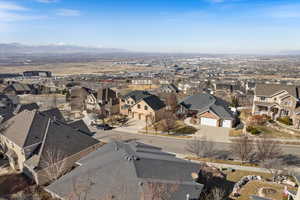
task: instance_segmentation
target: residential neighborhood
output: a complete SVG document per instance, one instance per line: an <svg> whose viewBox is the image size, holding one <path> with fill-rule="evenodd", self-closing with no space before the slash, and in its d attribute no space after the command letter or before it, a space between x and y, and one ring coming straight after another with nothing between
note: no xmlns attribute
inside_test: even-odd
<svg viewBox="0 0 300 200"><path fill-rule="evenodd" d="M3 79L1 98L1 149L2 159L0 167L0 186L1 174L15 176L23 182L22 187L15 189L6 188L6 193L0 190L0 194L9 199L16 195L35 196L46 196L51 199L80 199L82 194L88 199L139 199L157 195L167 199L276 199L282 195L290 199L297 200L299 179L298 142L299 119L297 110L299 106L298 86L289 84L261 83L240 85L237 87L232 84L218 82L212 85L206 82L200 84L201 88L188 93L175 83L168 84L164 81L158 82L147 82L147 88L142 81L134 81L135 87L128 85L126 81L117 87L104 83L96 85L88 81L64 81L59 84L61 89L24 92L7 88L22 88L23 80ZM45 79L56 80L55 76L41 76L42 83L35 82L39 79L39 73L33 73L32 79L41 89ZM249 101L243 101L243 97L234 91L246 92L251 90ZM244 194L253 184L261 184L261 189ZM26 186L34 192L25 191ZM36 188L44 188L37 193ZM26 77L27 84L31 78Z"/></svg>
<svg viewBox="0 0 300 200"><path fill-rule="evenodd" d="M300 200L300 15L300 0L85 0L0 0L0 200Z"/></svg>

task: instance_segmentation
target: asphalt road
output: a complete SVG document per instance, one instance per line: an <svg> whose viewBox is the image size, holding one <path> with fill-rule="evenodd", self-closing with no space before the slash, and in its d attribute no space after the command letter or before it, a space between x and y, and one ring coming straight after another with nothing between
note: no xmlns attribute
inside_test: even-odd
<svg viewBox="0 0 300 200"><path fill-rule="evenodd" d="M126 140L136 140L144 143L149 144L160 147L165 151L172 152L179 154L189 154L186 150L186 145L189 140L185 139L180 139L164 137L149 135L144 135L127 133L114 131L112 130L113 131L98 132L95 137L100 140L106 141L106 142L112 139L116 139L125 141ZM286 157L286 159L289 159L294 162L299 161L299 166L300 164L300 146L292 145L281 145L282 150ZM230 147L230 143L220 142L214 142L215 146L215 148L221 155L222 151L225 154L229 154Z"/></svg>

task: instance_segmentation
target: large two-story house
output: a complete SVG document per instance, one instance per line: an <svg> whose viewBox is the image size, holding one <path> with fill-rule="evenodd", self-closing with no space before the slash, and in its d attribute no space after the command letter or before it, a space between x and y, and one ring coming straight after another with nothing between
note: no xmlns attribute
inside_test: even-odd
<svg viewBox="0 0 300 200"><path fill-rule="evenodd" d="M270 116L274 120L281 117L285 117L285 116L289 117L293 120L293 124L295 128L300 128L300 109L299 88L296 86L289 85L269 84L257 84L255 90L252 112L253 115L262 115L264 114Z"/></svg>
<svg viewBox="0 0 300 200"><path fill-rule="evenodd" d="M77 160L98 148L101 144L99 141L91 137L83 130L79 127L74 128L70 125L58 120L61 115L56 115L54 111L52 110L41 112L37 110L25 110L14 116L3 124L4 129L0 134L0 145L2 149L4 149L8 158L10 166L14 169L22 172L33 180L38 184L44 184L51 180L56 172L56 167L61 168L57 172L62 173L72 168ZM50 178L49 172L52 173Z"/></svg>
<svg viewBox="0 0 300 200"><path fill-rule="evenodd" d="M138 90L130 92L122 97L121 96L120 105L120 113L122 114L138 120L146 120L150 119L150 115L151 116L157 119L158 119L162 116L166 106L164 102L158 97L146 91L143 91Z"/></svg>
<svg viewBox="0 0 300 200"><path fill-rule="evenodd" d="M235 125L236 119L233 112L230 109L227 102L215 96L205 93L200 93L195 95L187 97L179 103L179 107L178 114L182 114L186 116L189 116L193 118L196 124L208 126L218 127L231 128Z"/></svg>

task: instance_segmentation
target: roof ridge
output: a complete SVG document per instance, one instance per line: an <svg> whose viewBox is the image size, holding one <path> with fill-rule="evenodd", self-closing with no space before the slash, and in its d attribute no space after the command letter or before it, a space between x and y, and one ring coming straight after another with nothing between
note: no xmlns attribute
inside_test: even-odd
<svg viewBox="0 0 300 200"><path fill-rule="evenodd" d="M30 124L30 126L27 133L26 134L26 138L25 138L23 146L25 145L28 139L28 136L30 132L32 129L33 124L34 120L35 119L37 114L38 114L38 111L36 110L28 111L30 110L25 110L21 113L23 113L27 112L30 113L34 112L34 115Z"/></svg>

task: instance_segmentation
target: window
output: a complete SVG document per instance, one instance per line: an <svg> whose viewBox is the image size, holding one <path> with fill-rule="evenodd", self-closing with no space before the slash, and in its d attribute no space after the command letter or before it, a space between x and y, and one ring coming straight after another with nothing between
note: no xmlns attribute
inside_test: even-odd
<svg viewBox="0 0 300 200"><path fill-rule="evenodd" d="M138 109L142 108L141 107L140 104L137 105Z"/></svg>
<svg viewBox="0 0 300 200"><path fill-rule="evenodd" d="M148 110L148 106L144 106L144 110Z"/></svg>
<svg viewBox="0 0 300 200"><path fill-rule="evenodd" d="M264 97L260 97L260 100L263 101L267 98Z"/></svg>

